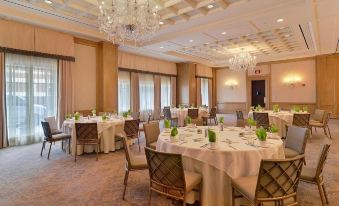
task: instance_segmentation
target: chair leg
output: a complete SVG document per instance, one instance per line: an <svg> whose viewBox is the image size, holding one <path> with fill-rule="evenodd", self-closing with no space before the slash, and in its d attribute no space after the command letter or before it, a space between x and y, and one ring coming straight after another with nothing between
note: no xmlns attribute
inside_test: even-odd
<svg viewBox="0 0 339 206"><path fill-rule="evenodd" d="M75 155L74 153L75 159L74 160L76 163L77 151L77 143L75 146Z"/></svg>
<svg viewBox="0 0 339 206"><path fill-rule="evenodd" d="M148 202L148 206L152 205L151 204L152 191L153 190L149 189L149 193Z"/></svg>
<svg viewBox="0 0 339 206"><path fill-rule="evenodd" d="M61 140L61 147L64 152L64 143L63 145L64 140ZM66 150L65 151L66 153Z"/></svg>
<svg viewBox="0 0 339 206"><path fill-rule="evenodd" d="M235 206L235 197L234 193L235 195L235 191L232 185L232 192L231 190L232 194L231 193L232 197L232 202L231 206Z"/></svg>
<svg viewBox="0 0 339 206"><path fill-rule="evenodd" d="M130 170L126 169L124 180L124 185L123 196L123 200L125 200L125 194L127 186L128 179L129 175L129 171Z"/></svg>
<svg viewBox="0 0 339 206"><path fill-rule="evenodd" d="M45 145L46 141L44 140L42 144L42 147L40 156L42 156L43 150L45 147Z"/></svg>
<svg viewBox="0 0 339 206"><path fill-rule="evenodd" d="M139 153L141 151L140 146L140 141L138 136L138 141Z"/></svg>
<svg viewBox="0 0 339 206"><path fill-rule="evenodd" d="M327 124L327 128L330 138L331 140L332 138L331 133L328 125Z"/></svg>
<svg viewBox="0 0 339 206"><path fill-rule="evenodd" d="M322 184L322 187L325 198L327 204L329 204L328 198L327 195L324 184Z"/></svg>
<svg viewBox="0 0 339 206"><path fill-rule="evenodd" d="M48 159L49 161L50 154L52 143L51 141L48 154Z"/></svg>
<svg viewBox="0 0 339 206"><path fill-rule="evenodd" d="M69 150L69 154L71 154L71 139L69 137L69 145L68 143Z"/></svg>
<svg viewBox="0 0 339 206"><path fill-rule="evenodd" d="M99 144L97 144L96 157L96 161L98 161L98 156L99 148Z"/></svg>
<svg viewBox="0 0 339 206"><path fill-rule="evenodd" d="M320 182L317 181L318 191L319 189L319 194L321 198L321 201L323 206L326 205L326 201L324 197L323 189L320 183Z"/></svg>
<svg viewBox="0 0 339 206"><path fill-rule="evenodd" d="M327 132L325 127L323 129L324 131L324 133L327 137Z"/></svg>

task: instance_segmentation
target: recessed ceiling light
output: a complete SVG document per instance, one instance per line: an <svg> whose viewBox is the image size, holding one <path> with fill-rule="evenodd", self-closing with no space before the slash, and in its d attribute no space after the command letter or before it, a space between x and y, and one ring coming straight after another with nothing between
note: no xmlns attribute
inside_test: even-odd
<svg viewBox="0 0 339 206"><path fill-rule="evenodd" d="M283 22L285 20L281 18L280 18L275 21L279 22Z"/></svg>
<svg viewBox="0 0 339 206"><path fill-rule="evenodd" d="M161 46L160 49L163 49L165 47Z"/></svg>
<svg viewBox="0 0 339 206"><path fill-rule="evenodd" d="M189 42L193 42L195 40L189 40Z"/></svg>
<svg viewBox="0 0 339 206"><path fill-rule="evenodd" d="M211 4L206 7L210 9L211 9L215 6L212 4Z"/></svg>
<svg viewBox="0 0 339 206"><path fill-rule="evenodd" d="M165 23L162 21L160 21L159 24L162 25Z"/></svg>
<svg viewBox="0 0 339 206"><path fill-rule="evenodd" d="M45 3L48 4L52 4L52 1L48 0L44 0Z"/></svg>
<svg viewBox="0 0 339 206"><path fill-rule="evenodd" d="M224 35L228 32L223 31L225 32L220 33L223 35Z"/></svg>

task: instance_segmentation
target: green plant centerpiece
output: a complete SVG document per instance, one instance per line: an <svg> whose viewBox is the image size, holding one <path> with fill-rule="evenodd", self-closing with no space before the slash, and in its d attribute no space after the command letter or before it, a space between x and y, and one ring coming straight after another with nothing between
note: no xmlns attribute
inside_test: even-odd
<svg viewBox="0 0 339 206"><path fill-rule="evenodd" d="M188 116L187 116L184 121L186 126L192 126L192 118Z"/></svg>
<svg viewBox="0 0 339 206"><path fill-rule="evenodd" d="M95 117L96 115L96 109L95 108L91 110L92 116Z"/></svg>
<svg viewBox="0 0 339 206"><path fill-rule="evenodd" d="M255 111L258 111L259 112L263 111L263 107L262 109L261 105L257 105L257 108L256 106Z"/></svg>
<svg viewBox="0 0 339 206"><path fill-rule="evenodd" d="M170 141L172 142L176 142L178 140L177 135L178 135L178 131L177 127L173 127L170 134Z"/></svg>
<svg viewBox="0 0 339 206"><path fill-rule="evenodd" d="M216 146L216 133L213 131L209 129L208 130L208 138L210 145L211 148L215 148Z"/></svg>
<svg viewBox="0 0 339 206"><path fill-rule="evenodd" d="M193 104L192 103L190 107L193 108L196 106Z"/></svg>
<svg viewBox="0 0 339 206"><path fill-rule="evenodd" d="M75 121L79 121L80 119L80 113L79 112L75 112L74 115L74 119Z"/></svg>
<svg viewBox="0 0 339 206"><path fill-rule="evenodd" d="M269 129L272 134L272 138L276 138L278 134L279 130L277 126L274 124L272 124Z"/></svg>
<svg viewBox="0 0 339 206"><path fill-rule="evenodd" d="M220 129L220 131L223 131L224 127L224 117L222 116L220 117L219 117L218 121Z"/></svg>
<svg viewBox="0 0 339 206"><path fill-rule="evenodd" d="M108 118L107 114L105 112L102 116L102 121L106 121Z"/></svg>
<svg viewBox="0 0 339 206"><path fill-rule="evenodd" d="M248 118L247 121L247 123L250 127L251 128L254 130L256 129L256 121L252 118Z"/></svg>
<svg viewBox="0 0 339 206"><path fill-rule="evenodd" d="M171 126L171 121L167 119L164 120L164 125L165 129L169 130Z"/></svg>
<svg viewBox="0 0 339 206"><path fill-rule="evenodd" d="M292 110L292 112L296 112L296 113L300 112L300 107L296 105L293 105Z"/></svg>
<svg viewBox="0 0 339 206"><path fill-rule="evenodd" d="M131 110L126 111L128 112L123 112L122 114L125 119L129 117L129 115L130 117L132 113Z"/></svg>
<svg viewBox="0 0 339 206"><path fill-rule="evenodd" d="M306 105L302 107L302 111L306 113L308 112L308 107Z"/></svg>
<svg viewBox="0 0 339 206"><path fill-rule="evenodd" d="M70 120L72 117L72 115L70 114L66 114L65 118L66 120Z"/></svg>
<svg viewBox="0 0 339 206"><path fill-rule="evenodd" d="M183 109L184 108L183 105L180 104L178 105L179 109Z"/></svg>
<svg viewBox="0 0 339 206"><path fill-rule="evenodd" d="M267 135L267 131L262 127L258 128L256 131L256 135L258 139L260 144L263 145L266 143Z"/></svg>
<svg viewBox="0 0 339 206"><path fill-rule="evenodd" d="M280 111L280 108L278 104L274 105L273 106L273 112L277 113L278 112Z"/></svg>

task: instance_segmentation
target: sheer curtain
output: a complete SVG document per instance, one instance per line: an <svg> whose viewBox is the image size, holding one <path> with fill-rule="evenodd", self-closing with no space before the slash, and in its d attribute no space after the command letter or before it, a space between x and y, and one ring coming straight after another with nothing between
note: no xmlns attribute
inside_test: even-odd
<svg viewBox="0 0 339 206"><path fill-rule="evenodd" d="M162 109L167 106L171 106L171 77L167 76L161 76L161 107Z"/></svg>
<svg viewBox="0 0 339 206"><path fill-rule="evenodd" d="M140 117L142 121L147 121L149 112L150 113L153 113L154 107L154 80L153 75L147 74L139 74L139 88L140 108Z"/></svg>
<svg viewBox="0 0 339 206"><path fill-rule="evenodd" d="M201 105L204 105L209 106L209 82L207 78L201 78Z"/></svg>
<svg viewBox="0 0 339 206"><path fill-rule="evenodd" d="M56 59L52 59L11 54L6 54L5 59L6 99L7 127L9 143L10 146L30 144L41 141L43 135L40 121L47 116L57 116L57 101L58 83L57 66L58 64Z"/></svg>
<svg viewBox="0 0 339 206"><path fill-rule="evenodd" d="M118 76L118 112L121 113L130 110L130 97L131 87L130 76L130 72L124 71L119 71Z"/></svg>

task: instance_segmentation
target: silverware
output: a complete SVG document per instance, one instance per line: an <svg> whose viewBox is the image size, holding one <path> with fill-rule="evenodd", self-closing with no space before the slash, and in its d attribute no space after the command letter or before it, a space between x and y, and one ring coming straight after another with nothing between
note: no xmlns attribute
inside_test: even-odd
<svg viewBox="0 0 339 206"><path fill-rule="evenodd" d="M178 145L182 145L188 142L186 141L183 142Z"/></svg>
<svg viewBox="0 0 339 206"><path fill-rule="evenodd" d="M208 143L205 144L200 147L203 148L209 145L208 144Z"/></svg>
<svg viewBox="0 0 339 206"><path fill-rule="evenodd" d="M230 145L228 145L229 147L235 150L239 150L238 149Z"/></svg>

